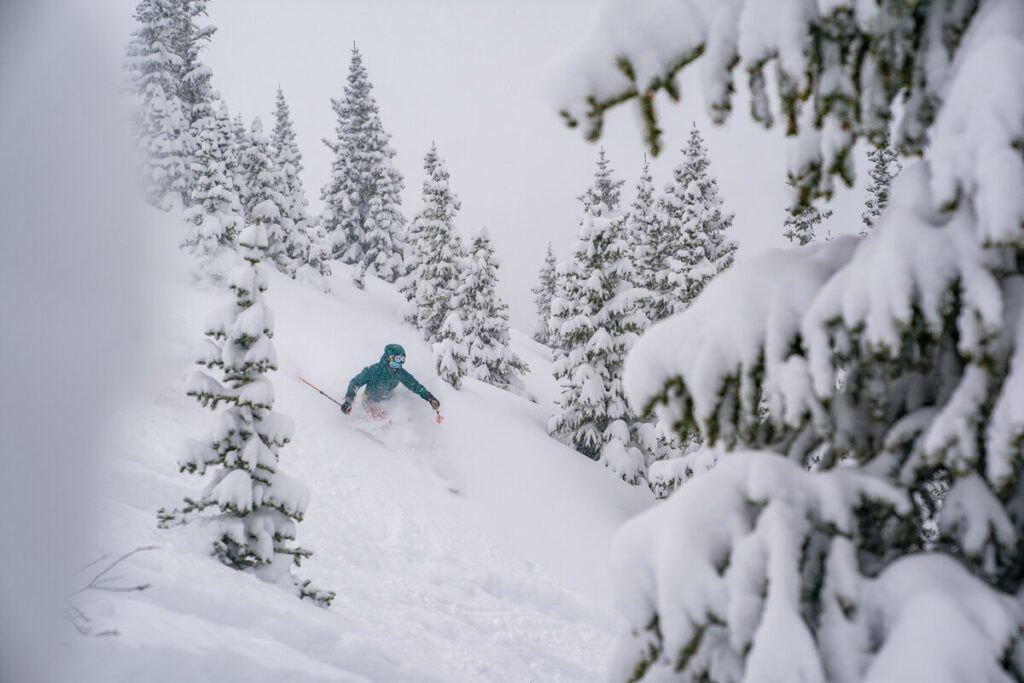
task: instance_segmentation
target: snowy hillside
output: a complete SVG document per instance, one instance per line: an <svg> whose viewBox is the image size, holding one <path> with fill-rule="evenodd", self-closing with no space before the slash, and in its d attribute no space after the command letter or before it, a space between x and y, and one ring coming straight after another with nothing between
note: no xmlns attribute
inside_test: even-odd
<svg viewBox="0 0 1024 683"><path fill-rule="evenodd" d="M273 585L228 568L212 558L194 526L157 530L156 509L175 506L202 487L198 477L178 473L176 462L183 440L207 432L216 417L186 396L184 385L207 314L229 297L225 290L199 290L190 284L189 257L173 247L182 229L175 217L152 212L154 247L167 260L151 265L153 320L140 343L148 357L107 427L106 458L97 486L98 530L82 558L78 586L84 586L115 559L136 548L156 546L133 554L103 577L110 587L150 586L143 591L115 592L88 589L70 599L90 621L78 620L95 634L116 629L118 636L82 637L68 624L65 638L77 681L285 681L579 681L600 679L618 622L610 606L606 553L616 527L651 502L645 488L627 486L606 470L548 437L545 428L556 391L545 349L515 333L515 350L532 366L526 384L539 405L470 379L458 393L436 378L431 353L416 331L400 322L404 299L388 284L369 278L365 292L352 288L348 268L336 264L332 295L273 272L265 300L274 312L279 371L272 373L277 409L296 420L295 438L281 453L282 469L310 486L311 504L298 532L298 543L315 552L296 573L338 593L330 609L322 610ZM298 380L299 374L340 400L350 377L376 359L389 341L404 345L408 354L407 368L439 398L446 421L438 426L428 405L412 396L395 401L395 425L385 434L374 437L360 430L357 410L350 417Z"/></svg>

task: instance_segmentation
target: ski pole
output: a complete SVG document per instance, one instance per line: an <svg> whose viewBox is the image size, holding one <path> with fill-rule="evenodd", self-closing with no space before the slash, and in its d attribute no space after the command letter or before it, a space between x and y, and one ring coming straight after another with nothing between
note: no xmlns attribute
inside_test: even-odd
<svg viewBox="0 0 1024 683"><path fill-rule="evenodd" d="M438 409L436 412L436 423L440 424L444 421L444 417L443 417Z"/></svg>
<svg viewBox="0 0 1024 683"><path fill-rule="evenodd" d="M331 401L340 406L344 405L339 402L302 377L300 375L298 378L303 382Z"/></svg>

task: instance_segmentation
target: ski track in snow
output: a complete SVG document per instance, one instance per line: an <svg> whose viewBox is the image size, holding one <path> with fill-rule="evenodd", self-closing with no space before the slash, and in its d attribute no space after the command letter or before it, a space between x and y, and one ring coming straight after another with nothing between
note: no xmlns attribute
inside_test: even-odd
<svg viewBox="0 0 1024 683"><path fill-rule="evenodd" d="M366 293L349 286L347 269L338 266L331 296L274 275L266 298L275 315L280 370L271 374L277 410L296 419L296 439L282 450L282 469L311 487L311 506L298 529L298 544L315 552L294 573L338 594L329 610L322 610L252 576L230 570L209 557L201 531L195 525L164 531L156 529L156 509L176 506L203 486L198 476L178 474L175 460L183 438L202 436L216 417L184 395L184 384L206 312L226 295L192 289L178 276L167 297L170 306L152 334L159 342L142 390L111 417L104 470L96 483L99 523L85 564L104 554L113 559L136 547L156 544L159 548L132 556L113 572L120 585L152 584L146 591L125 593L86 591L73 598L96 630L118 629L118 637L89 638L70 629L62 648L78 681L496 681L599 681L618 625L608 597L606 547L618 524L650 503L646 494L616 481L609 473L549 439L543 431L548 409L473 381L459 393L437 380L428 348L413 330L399 324L402 299L383 283L368 281ZM408 368L441 399L446 421L438 426L428 405L411 395L394 400L395 422L387 434L369 436L333 405L297 380L299 373L339 399L351 375L378 358L384 342L401 342L410 354ZM543 400L554 394L542 368L534 367L527 379L529 391ZM517 334L524 358L543 364L543 353ZM105 563L81 570L78 586L86 585Z"/></svg>

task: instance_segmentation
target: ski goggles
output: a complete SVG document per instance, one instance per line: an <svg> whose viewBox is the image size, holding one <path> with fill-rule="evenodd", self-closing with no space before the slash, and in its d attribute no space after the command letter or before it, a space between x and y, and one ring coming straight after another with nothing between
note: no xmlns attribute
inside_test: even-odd
<svg viewBox="0 0 1024 683"><path fill-rule="evenodd" d="M395 355L389 356L389 363L391 367L396 368L400 368L404 363L406 359L405 355L398 354L400 355Z"/></svg>

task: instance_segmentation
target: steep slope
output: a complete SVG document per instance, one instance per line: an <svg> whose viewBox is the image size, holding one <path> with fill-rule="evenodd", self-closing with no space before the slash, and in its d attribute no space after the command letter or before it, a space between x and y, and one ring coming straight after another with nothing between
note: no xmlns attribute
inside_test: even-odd
<svg viewBox="0 0 1024 683"><path fill-rule="evenodd" d="M185 396L184 383L206 314L228 297L226 292L197 290L190 283L187 259L174 248L175 220L161 215L153 218L163 257L149 268L157 304L152 325L136 342L146 350L146 368L110 419L103 471L97 479L95 533L82 564L107 556L79 572L82 587L115 558L137 547L158 546L133 555L106 576L122 587L150 584L146 590L128 592L84 591L72 598L94 633L117 629L118 637L84 637L67 627L76 680L551 681L596 680L601 673L616 621L608 605L606 548L620 522L650 503L646 493L622 484L607 471L550 439L544 431L550 409L471 380L458 393L436 378L429 349L401 319L403 300L389 285L371 280L363 292L350 287L348 270L339 266L329 296L273 273L266 298L275 315L280 371L272 373L278 410L296 420L296 438L282 450L282 468L311 487L311 506L299 529L298 543L316 552L296 573L338 593L331 609L321 610L253 577L227 569L208 556L197 529L156 530L154 511L200 489L200 479L177 473L176 455L184 438L203 435L215 417ZM300 374L340 400L350 376L378 357L387 342L402 343L408 354L407 368L440 398L446 421L438 426L427 404L409 394L394 401L395 423L388 433L374 437L359 429L358 410L348 417L297 379ZM546 403L555 394L543 348L516 334L517 351L533 365L526 389Z"/></svg>

